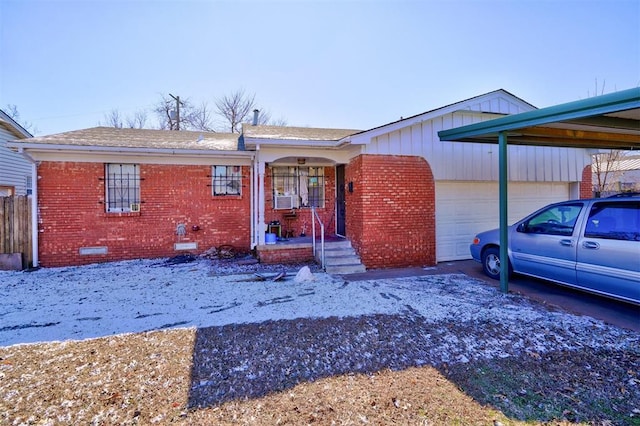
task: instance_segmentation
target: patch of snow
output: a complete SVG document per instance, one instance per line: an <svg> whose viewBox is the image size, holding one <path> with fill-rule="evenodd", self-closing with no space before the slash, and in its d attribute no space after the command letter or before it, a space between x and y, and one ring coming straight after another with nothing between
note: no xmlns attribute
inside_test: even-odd
<svg viewBox="0 0 640 426"><path fill-rule="evenodd" d="M501 294L497 289L461 274L439 275L357 282L349 282L322 272L304 271L304 281L289 275L278 281L264 279L238 268L217 269L207 258L186 263L170 264L156 260L140 260L61 268L45 268L30 272L0 271L0 346L28 343L73 340L180 327L207 327L304 318L355 317L380 314L396 315L434 325L424 339L442 335L442 345L455 346L463 339L469 347L476 345L471 334L457 337L446 332L449 324L485 324L489 327L509 329L511 341L505 342L497 335L477 349L490 355L503 346L530 347L537 351L552 348L570 348L575 339L567 340L566 335L577 334L588 337L592 344L606 344L618 330L591 318L549 311L518 296ZM596 329L607 332L592 333Z"/></svg>

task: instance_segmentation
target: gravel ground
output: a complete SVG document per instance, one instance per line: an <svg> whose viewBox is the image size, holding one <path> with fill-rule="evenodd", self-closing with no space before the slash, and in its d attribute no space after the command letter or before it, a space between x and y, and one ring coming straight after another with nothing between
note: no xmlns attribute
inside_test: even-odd
<svg viewBox="0 0 640 426"><path fill-rule="evenodd" d="M398 314L378 314L347 317L269 321L258 324L238 324L197 329L189 401L190 407L205 407L240 398L260 397L276 390L285 390L300 383L343 374L371 373L385 369L400 370L416 366L432 365L480 402L498 407L508 415L521 420L563 420L604 424L640 424L640 336L635 332L606 325L599 321L552 310L520 296L502 294L482 283L462 275L444 275L379 281L366 283L345 282L342 287L357 286L376 293L385 300L393 300L404 306Z"/></svg>
<svg viewBox="0 0 640 426"><path fill-rule="evenodd" d="M258 282L254 273L274 273L282 268L202 259L186 264L135 262L36 271L32 273L2 273L0 277L4 303L1 314L0 337L9 342L16 334L28 341L41 330L31 315L41 315L38 319L59 340L113 335L111 330L140 331L196 325L185 409L199 411L235 401L261 397L299 385L334 377L361 373L368 375L387 370L404 371L413 367L434 367L476 401L496 407L514 419L544 421L559 419L604 424L640 424L640 336L634 332L610 326L592 318L555 311L517 295L505 295L485 283L457 274L350 282L315 271L314 280L298 284L290 276L280 282ZM59 311L39 312L20 304L24 295L43 307L75 297L57 322L45 317ZM21 352L21 345L5 347L3 366L9 369ZM2 395L23 403L20 389L7 382ZM131 299L142 287L150 291L146 297L132 303L134 310L122 305L125 295ZM91 317L83 308L86 304L102 313ZM78 357L69 343L68 362ZM122 288L125 277L134 289ZM16 371L15 383L26 383ZM75 373L67 381L80 380ZM148 300L152 306L144 306L142 300Z"/></svg>

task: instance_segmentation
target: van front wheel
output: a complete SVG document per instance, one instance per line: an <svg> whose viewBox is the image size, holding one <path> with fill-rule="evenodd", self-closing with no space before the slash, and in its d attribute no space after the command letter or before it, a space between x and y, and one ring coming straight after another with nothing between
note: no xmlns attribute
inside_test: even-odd
<svg viewBox="0 0 640 426"><path fill-rule="evenodd" d="M485 250L482 255L482 260L483 270L485 274L491 278L498 280L500 279L501 262L500 255L500 249L497 247L490 247Z"/></svg>

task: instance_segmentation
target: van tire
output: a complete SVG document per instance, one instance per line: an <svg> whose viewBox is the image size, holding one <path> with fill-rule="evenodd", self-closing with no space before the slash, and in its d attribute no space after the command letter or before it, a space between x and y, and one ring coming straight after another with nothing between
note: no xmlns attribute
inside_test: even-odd
<svg viewBox="0 0 640 426"><path fill-rule="evenodd" d="M489 247L483 251L482 256L482 264L484 273L491 278L496 280L500 280L500 275L501 267L502 263L500 257L500 247ZM508 265L508 276L510 276L512 272L511 265Z"/></svg>

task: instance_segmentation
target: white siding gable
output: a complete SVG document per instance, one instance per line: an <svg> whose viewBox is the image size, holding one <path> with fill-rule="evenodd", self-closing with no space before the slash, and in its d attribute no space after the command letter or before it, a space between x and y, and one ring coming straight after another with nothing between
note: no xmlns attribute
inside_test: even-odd
<svg viewBox="0 0 640 426"><path fill-rule="evenodd" d="M462 126L496 118L506 114L514 114L529 111L535 108L507 92L500 90L361 133L352 137L352 143L361 145L361 152L368 154L395 155L416 155L424 157L430 164L436 180L481 181L494 181L498 179L498 146L494 144L482 144L440 141L438 137L438 131ZM584 167L592 162L589 150L568 148L517 146L509 146L508 158L509 179L514 181L545 182L576 182L581 180Z"/></svg>

